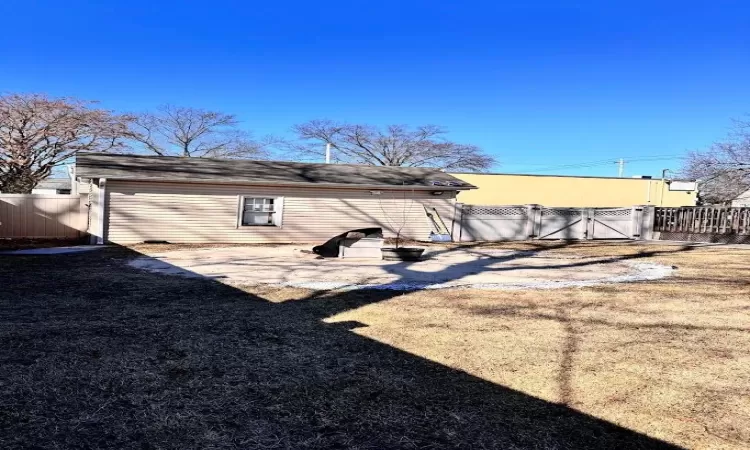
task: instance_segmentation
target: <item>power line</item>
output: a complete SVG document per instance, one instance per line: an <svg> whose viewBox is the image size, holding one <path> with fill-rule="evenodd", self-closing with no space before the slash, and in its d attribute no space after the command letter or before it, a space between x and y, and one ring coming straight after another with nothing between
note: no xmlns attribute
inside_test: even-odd
<svg viewBox="0 0 750 450"><path fill-rule="evenodd" d="M636 156L623 156L622 159L633 161L637 160L662 159L666 158L673 159L683 159L684 155L664 154L662 155ZM576 165L598 163L608 163L617 161L619 158L606 158L606 159L587 161L583 161L575 163L565 164L560 165L556 164L551 166L559 166ZM503 161L500 163L507 165L517 165L540 166L549 166L551 167L549 163L545 163L522 161Z"/></svg>
<svg viewBox="0 0 750 450"><path fill-rule="evenodd" d="M579 169L596 167L609 166L613 164L619 164L619 159L610 158L612 159L598 160L571 164L549 165L545 167L526 172L530 173L546 172L569 169ZM655 155L653 156L645 157L623 158L622 157L623 163L634 162L646 162L667 161L671 161L684 158L682 156L672 155L659 156Z"/></svg>

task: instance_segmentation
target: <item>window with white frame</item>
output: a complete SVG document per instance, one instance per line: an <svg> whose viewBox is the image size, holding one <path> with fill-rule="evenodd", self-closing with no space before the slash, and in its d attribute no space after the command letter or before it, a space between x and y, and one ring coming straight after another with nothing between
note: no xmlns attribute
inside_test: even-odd
<svg viewBox="0 0 750 450"><path fill-rule="evenodd" d="M239 226L281 226L282 211L283 205L283 198L279 197L260 197L242 196L240 199L240 209Z"/></svg>

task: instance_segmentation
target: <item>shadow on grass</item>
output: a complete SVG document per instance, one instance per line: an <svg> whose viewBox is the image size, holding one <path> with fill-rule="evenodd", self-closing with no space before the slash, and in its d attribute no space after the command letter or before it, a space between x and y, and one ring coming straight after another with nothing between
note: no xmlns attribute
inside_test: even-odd
<svg viewBox="0 0 750 450"><path fill-rule="evenodd" d="M125 261L140 255L122 247L76 255L4 257L0 263L0 447L109 448L571 448L676 448L666 443L554 403L546 402L358 335L351 330L365 325L350 322L327 324L323 320L340 312L389 299L401 293L381 290L312 293L306 299L275 303L209 279L162 276L129 268Z"/></svg>

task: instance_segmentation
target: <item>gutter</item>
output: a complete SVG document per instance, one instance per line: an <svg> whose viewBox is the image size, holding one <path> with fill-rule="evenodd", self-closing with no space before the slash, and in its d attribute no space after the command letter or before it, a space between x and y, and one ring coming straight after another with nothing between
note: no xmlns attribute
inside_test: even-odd
<svg viewBox="0 0 750 450"><path fill-rule="evenodd" d="M204 180L188 179L190 180L168 180L160 179L119 177L115 178L109 177L105 178L109 181L164 183L171 184L203 184L226 185L258 186L271 187L293 187L297 188L301 187L330 189L373 190L386 190L401 191L405 190L424 191L457 191L479 189L475 186L467 183L462 186L426 186L396 185L384 185L321 183L291 182L282 183L230 181ZM95 179L105 177L87 176L78 174L79 178Z"/></svg>

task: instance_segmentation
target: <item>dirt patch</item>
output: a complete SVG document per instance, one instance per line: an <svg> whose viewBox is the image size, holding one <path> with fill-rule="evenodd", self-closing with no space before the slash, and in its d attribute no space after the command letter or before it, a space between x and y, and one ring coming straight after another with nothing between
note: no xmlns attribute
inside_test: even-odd
<svg viewBox="0 0 750 450"><path fill-rule="evenodd" d="M16 239L0 238L0 250L17 250L55 247L70 246L86 244L89 240L87 238L71 239Z"/></svg>
<svg viewBox="0 0 750 450"><path fill-rule="evenodd" d="M54 255L71 254L91 251L102 250L104 247L100 245L79 245L77 246L51 247L34 248L18 249L16 250L0 251L0 255Z"/></svg>

